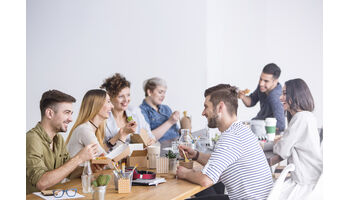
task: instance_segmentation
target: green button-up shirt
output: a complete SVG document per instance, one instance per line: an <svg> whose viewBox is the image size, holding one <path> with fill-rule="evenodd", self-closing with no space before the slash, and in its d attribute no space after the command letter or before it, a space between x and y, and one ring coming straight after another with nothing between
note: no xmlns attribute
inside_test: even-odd
<svg viewBox="0 0 350 200"><path fill-rule="evenodd" d="M38 191L36 187L37 182L38 182L43 174L47 172L55 169L61 166L70 159L69 154L66 148L63 137L59 133L54 137L52 141L49 136L43 128L39 122L34 128L27 132L26 137L26 194ZM53 149L52 151L49 144L53 141Z"/></svg>

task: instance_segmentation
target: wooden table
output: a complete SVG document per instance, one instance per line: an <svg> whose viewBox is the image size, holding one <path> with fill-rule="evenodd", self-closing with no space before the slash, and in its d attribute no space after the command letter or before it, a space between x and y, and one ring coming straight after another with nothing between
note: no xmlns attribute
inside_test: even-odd
<svg viewBox="0 0 350 200"><path fill-rule="evenodd" d="M157 186L132 186L132 190L131 193L125 194L119 194L115 188L114 181L114 176L112 170L105 170L99 173L110 174L112 177L107 187L105 197L106 200L111 199L121 199L140 200L145 199L160 200L165 199L174 200L178 200L188 198L201 191L207 188L191 183L185 180L177 179L173 176L166 174L157 174L157 177L163 177L167 180L165 183L162 183ZM82 188L81 179L77 178L63 184L58 184L49 189L62 189L77 188L79 194L86 196L78 199L92 199L92 193L87 193L89 194L82 193ZM34 194L28 194L26 197L27 200L37 200L42 199Z"/></svg>

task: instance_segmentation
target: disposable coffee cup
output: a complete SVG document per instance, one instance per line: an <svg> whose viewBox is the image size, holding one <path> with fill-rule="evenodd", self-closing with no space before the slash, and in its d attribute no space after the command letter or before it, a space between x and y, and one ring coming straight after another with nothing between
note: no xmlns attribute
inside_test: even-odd
<svg viewBox="0 0 350 200"><path fill-rule="evenodd" d="M156 168L156 161L159 156L160 158L160 146L149 146L148 148L147 146L148 154L149 164L149 168Z"/></svg>
<svg viewBox="0 0 350 200"><path fill-rule="evenodd" d="M266 118L265 121L265 125L267 137L268 141L274 141L276 130L276 125L277 121L276 118Z"/></svg>

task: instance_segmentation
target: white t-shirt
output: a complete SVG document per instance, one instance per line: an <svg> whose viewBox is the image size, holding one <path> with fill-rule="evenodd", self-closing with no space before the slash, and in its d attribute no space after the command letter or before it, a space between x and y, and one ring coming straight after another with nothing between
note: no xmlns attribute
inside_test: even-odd
<svg viewBox="0 0 350 200"><path fill-rule="evenodd" d="M142 113L141 114L141 109L137 106L138 107L129 106L125 112L127 117L132 116L133 120L137 123L137 127L135 133L135 135L139 133L141 129L145 129L150 137L154 139L155 139L155 137L152 133L149 125L146 121ZM107 141L108 141L112 138L119 132L120 128L117 124L112 112L109 113L109 117L107 120L105 130L105 143L108 144ZM126 143L130 142L130 135L128 135L126 139ZM114 147L119 146L120 142L118 141ZM111 145L107 147L111 148Z"/></svg>
<svg viewBox="0 0 350 200"><path fill-rule="evenodd" d="M106 154L105 150L101 147L95 135L95 128L90 122L86 122L76 127L76 128L72 133L71 137L67 145L67 149L70 155L70 157L74 157L78 152L86 146L93 143L99 144L98 145L99 152L98 153L99 155L103 153Z"/></svg>

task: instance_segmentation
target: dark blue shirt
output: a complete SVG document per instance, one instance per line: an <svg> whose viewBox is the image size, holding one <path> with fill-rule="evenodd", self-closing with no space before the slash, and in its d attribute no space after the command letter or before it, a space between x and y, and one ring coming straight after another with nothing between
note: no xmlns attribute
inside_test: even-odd
<svg viewBox="0 0 350 200"><path fill-rule="evenodd" d="M153 108L147 104L145 100L142 101L144 102L140 105L141 111L147 123L149 123L151 130L153 130L157 128L161 125L168 120L172 113L172 111L169 106L165 105L162 104L158 105L158 112ZM159 142L166 140L174 139L180 136L178 132L179 128L176 123L174 125L170 127L168 131L159 139Z"/></svg>
<svg viewBox="0 0 350 200"><path fill-rule="evenodd" d="M265 118L272 117L276 118L277 122L276 128L278 128L280 132L281 130L282 132L285 128L285 119L283 106L281 102L280 101L280 97L282 93L282 88L280 84L279 82L276 87L267 95L266 93L261 92L258 85L255 91L251 94L250 95L251 99L251 103L250 107L255 106L258 101L260 101L260 110L257 115L257 116L252 119L257 119L264 120Z"/></svg>

